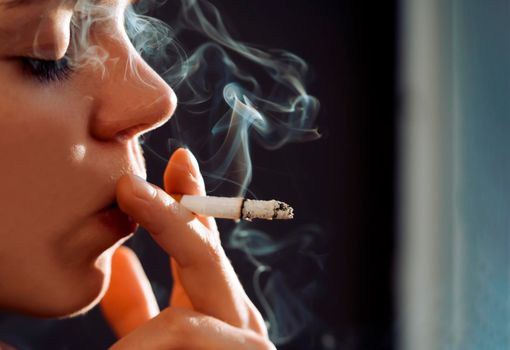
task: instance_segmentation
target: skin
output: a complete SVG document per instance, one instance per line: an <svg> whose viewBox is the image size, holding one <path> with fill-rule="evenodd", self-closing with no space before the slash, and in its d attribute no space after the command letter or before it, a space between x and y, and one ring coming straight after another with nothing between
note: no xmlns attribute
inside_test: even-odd
<svg viewBox="0 0 510 350"><path fill-rule="evenodd" d="M73 73L72 77L64 82L43 84L22 73L18 56L33 56L34 50L30 49L35 31L31 25L25 34L11 19L23 18L23 22L31 23L41 17L39 38L47 58L57 59L62 57L69 42L69 22L72 9L52 1L36 1L32 5L0 9L0 32L11 33L18 29L21 34L7 36L21 39L5 42L0 53L0 81L0 99L0 162L4 170L1 175L0 204L2 211L2 234L0 274L3 280L10 281L9 287L0 290L0 307L26 311L42 316L60 316L75 312L95 301L103 290L109 270L111 252L102 254L118 240L100 227L94 214L115 199L115 184L122 174L131 173L146 177L145 169L136 136L159 126L168 120L175 109L176 98L169 86L139 58L136 63L142 77L153 85L151 89L135 78L127 81L111 61L104 64L110 72L110 79L103 79L100 71L87 66ZM127 41L101 41L100 36L97 41L114 57L126 61L132 49Z"/></svg>
<svg viewBox="0 0 510 350"><path fill-rule="evenodd" d="M145 182L146 171L137 137L168 122L176 106L176 98L171 88L135 53L121 26L125 1L103 1L114 14L109 20L93 28L92 42L107 52L109 57L103 64L107 74L91 65L78 67L65 81L44 84L28 76L21 68L19 57L53 60L61 59L68 50L70 39L69 29L73 10L72 2L49 0L28 1L25 5L12 7L4 0L0 0L0 151L0 207L2 211L2 227L0 231L0 279L5 282L0 289L0 309L47 317L64 317L85 312L101 300L105 316L121 339L113 349L275 349L268 339L262 317L247 296L222 248L214 220L196 216L181 207L167 193L206 193L196 161L189 151L180 149L172 156L165 173L165 191ZM173 257L171 262L175 283L169 307L159 312L135 254L125 248L117 249L128 237L118 237L99 224L96 213L115 200L125 213L148 230L157 243ZM134 185L140 183L153 189L150 199L140 199ZM138 70L138 77L124 75L128 62ZM132 292L129 299L122 291Z"/></svg>

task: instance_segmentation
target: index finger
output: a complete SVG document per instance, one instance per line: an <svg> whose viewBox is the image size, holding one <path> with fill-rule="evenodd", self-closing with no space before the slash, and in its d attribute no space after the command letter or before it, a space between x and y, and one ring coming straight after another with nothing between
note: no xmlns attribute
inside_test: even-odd
<svg viewBox="0 0 510 350"><path fill-rule="evenodd" d="M249 326L249 311L245 302L247 297L219 241L213 232L205 226L189 211L183 207L164 191L156 186L149 184L143 179L130 175L124 175L117 184L117 198L120 208L147 229L158 244L169 254L174 257L180 268L180 276L182 284L195 310L222 320L234 326L244 328Z"/></svg>

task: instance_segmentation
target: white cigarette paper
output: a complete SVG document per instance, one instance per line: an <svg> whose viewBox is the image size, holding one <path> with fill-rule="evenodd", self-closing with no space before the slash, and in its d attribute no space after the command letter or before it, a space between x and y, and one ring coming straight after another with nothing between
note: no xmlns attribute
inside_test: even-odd
<svg viewBox="0 0 510 350"><path fill-rule="evenodd" d="M211 216L217 218L223 218L237 220L241 219L250 221L253 219L264 219L268 220L279 219L293 219L293 208L284 202L273 200L253 200L240 197L223 197L205 196L183 195L180 200L180 204L196 214L204 216Z"/></svg>

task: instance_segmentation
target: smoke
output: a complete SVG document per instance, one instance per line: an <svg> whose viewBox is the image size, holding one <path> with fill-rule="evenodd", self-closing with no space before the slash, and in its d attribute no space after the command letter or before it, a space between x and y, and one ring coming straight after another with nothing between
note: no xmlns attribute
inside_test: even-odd
<svg viewBox="0 0 510 350"><path fill-rule="evenodd" d="M168 141L169 148L183 145L191 148L198 156L209 191L225 195L244 196L248 193L256 198L248 189L252 178L251 145L255 142L266 150L274 150L291 143L312 141L320 137L315 124L319 106L318 100L306 92L305 84L308 68L301 58L282 50L262 50L235 40L228 31L217 9L208 1L180 0L177 14L171 26L146 15L152 7L163 3L143 2L128 8L125 14L125 27L136 51L153 66L172 87L179 98L180 106L172 121L172 137ZM260 230L254 228L254 223L238 223L230 234L227 246L243 252L253 267L251 286L266 319L271 339L276 344L285 344L309 326L313 317L304 304L305 295L298 295L295 289L288 286L289 275L277 267L276 256L320 266L319 259L311 253L313 240L317 239L320 231L317 226L306 226L276 240ZM197 41L201 43L185 49L185 40ZM315 282L310 282L300 290L306 290ZM151 150L146 141L143 148ZM167 158L159 156L166 164Z"/></svg>
<svg viewBox="0 0 510 350"><path fill-rule="evenodd" d="M227 30L217 9L207 1L181 0L179 11L171 28L163 22L140 13L146 13L151 7L151 2L146 1L127 9L125 16L126 30L135 48L161 75L172 87L179 98L180 106L174 119L176 139L170 140L174 144L189 145L189 140L178 138L183 134L181 125L184 114L201 114L210 126L208 141L223 139L214 150L209 150L209 156L200 161L206 170L205 175L212 181L213 188L226 182L235 185L224 191L223 195L245 195L252 176L250 152L250 139L269 150L277 149L288 143L311 141L320 137L315 125L319 104L318 100L307 93L304 84L308 68L301 58L282 50L265 51L234 40ZM194 48L189 55L176 39L191 32L201 36L203 43ZM257 71L257 78L243 67L248 67ZM200 132L199 137L203 140L204 134ZM259 79L264 79L263 88Z"/></svg>
<svg viewBox="0 0 510 350"><path fill-rule="evenodd" d="M198 0L179 0L175 17L170 24L149 16L149 12L166 1L142 1L121 9L124 13L119 16L119 7L88 0L78 0L71 24L71 65L91 65L101 70L105 77L108 73L104 63L117 59L110 56L92 36L95 28L119 33L117 26L122 26L132 45L126 71L126 77L142 79L136 70L135 58L140 55L164 78L177 94L180 104L176 114L170 123L173 129L172 137L167 140L169 148L183 145L191 148L199 159L209 190L229 196L257 196L248 189L252 178L251 148L253 143L269 151L278 149L290 143L313 141L321 137L315 124L320 102L308 93L305 86L308 70L307 64L299 57L283 50L265 50L235 40L229 33L217 9L210 2ZM288 287L285 273L271 267L271 258L277 255L289 257L297 252L288 252L288 247L298 247L297 254L303 257L310 253L311 241L317 237L315 228L288 235L283 240L275 241L263 232L243 223L236 226L230 235L229 246L244 252L254 268L253 288L268 322L271 339L277 344L286 343L306 328L312 317L295 291ZM153 151L147 143L150 134L141 140L145 150ZM167 157L159 155L166 165ZM107 40L120 40L113 35Z"/></svg>
<svg viewBox="0 0 510 350"><path fill-rule="evenodd" d="M325 256L318 255L315 251L314 243L320 239L323 231L316 225L307 225L299 228L287 235L283 239L276 241L263 231L250 228L247 223L237 225L231 234L228 245L243 252L255 268L252 278L252 287L266 317L270 339L276 344L286 344L309 326L314 319L310 311L305 306L302 300L307 299L307 292L314 289L318 283L314 280L308 280L303 283L301 273L308 270L310 276L318 275L322 269ZM294 271L295 276L285 276L282 270L274 267L288 264L288 269ZM293 281L293 288L289 287L289 281ZM296 290L302 291L300 296ZM267 275L263 284L264 275Z"/></svg>
<svg viewBox="0 0 510 350"><path fill-rule="evenodd" d="M94 28L104 27L105 29L112 26L112 22L117 22L118 15L118 9L110 4L99 4L86 0L78 0L75 5L73 15L71 19L70 28L71 37L67 55L69 64L76 69L80 67L91 66L100 70L103 74L103 79L107 72L105 68L105 62L111 58L108 52L98 43L94 42L91 37Z"/></svg>

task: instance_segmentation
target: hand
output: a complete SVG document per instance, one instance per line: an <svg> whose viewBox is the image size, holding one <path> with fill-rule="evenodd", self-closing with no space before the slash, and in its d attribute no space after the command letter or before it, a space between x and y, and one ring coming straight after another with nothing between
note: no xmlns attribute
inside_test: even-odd
<svg viewBox="0 0 510 350"><path fill-rule="evenodd" d="M170 300L170 306L159 313L156 302L147 279L135 254L126 247L118 248L112 262L112 277L110 287L101 304L106 317L121 339L112 346L111 350L130 349L205 349L255 349L274 350L274 346L268 339L264 322L260 314L244 291L222 247L214 219L197 216L182 207L164 191L133 176L127 175L119 180L117 187L117 198L120 208L147 229L158 244L170 255L174 284ZM190 152L184 149L178 149L171 158L164 175L165 190L169 193L190 194L205 194L204 183L196 161Z"/></svg>

